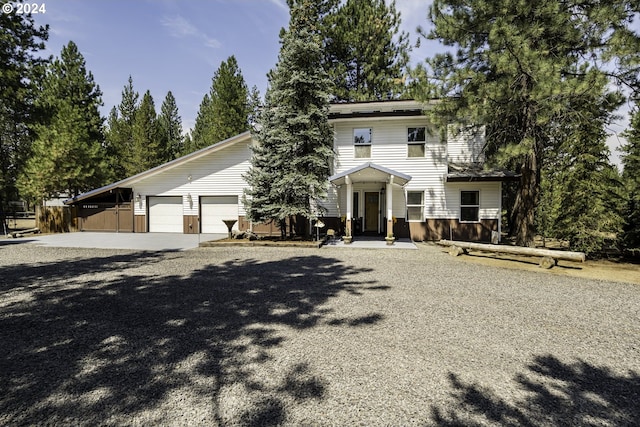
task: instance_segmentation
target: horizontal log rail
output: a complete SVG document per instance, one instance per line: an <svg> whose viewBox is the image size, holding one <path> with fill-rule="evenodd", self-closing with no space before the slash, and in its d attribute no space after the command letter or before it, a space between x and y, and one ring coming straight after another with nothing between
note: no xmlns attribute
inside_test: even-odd
<svg viewBox="0 0 640 427"><path fill-rule="evenodd" d="M23 237L27 234L39 234L40 232L39 228L32 228L30 229L22 230L9 233L8 232L8 237L14 238Z"/></svg>
<svg viewBox="0 0 640 427"><path fill-rule="evenodd" d="M449 254L453 256L457 256L470 250L477 250L487 252L495 252L519 255L536 256L541 256L540 266L546 268L550 268L557 264L557 260L565 260L577 262L584 262L586 258L585 254L581 252L561 251L515 246L488 244L447 240L440 240L437 244L450 247Z"/></svg>

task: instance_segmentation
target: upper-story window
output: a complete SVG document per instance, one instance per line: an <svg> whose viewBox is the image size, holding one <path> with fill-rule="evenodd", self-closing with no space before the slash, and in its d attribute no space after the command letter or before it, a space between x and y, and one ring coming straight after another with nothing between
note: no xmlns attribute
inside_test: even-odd
<svg viewBox="0 0 640 427"><path fill-rule="evenodd" d="M408 127L407 138L408 157L425 157L426 127Z"/></svg>
<svg viewBox="0 0 640 427"><path fill-rule="evenodd" d="M372 128L355 128L354 131L354 148L355 158L370 158L371 154Z"/></svg>

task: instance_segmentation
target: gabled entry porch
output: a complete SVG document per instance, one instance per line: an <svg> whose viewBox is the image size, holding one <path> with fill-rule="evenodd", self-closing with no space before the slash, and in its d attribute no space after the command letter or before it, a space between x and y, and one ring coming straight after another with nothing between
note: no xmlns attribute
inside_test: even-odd
<svg viewBox="0 0 640 427"><path fill-rule="evenodd" d="M330 177L330 181L338 190L340 200L346 201L340 207L341 215L345 216L345 222L346 236L363 235L383 235L389 237L394 237L393 229L394 219L394 207L396 212L405 212L406 206L404 191L404 186L412 179L409 175L369 162Z"/></svg>

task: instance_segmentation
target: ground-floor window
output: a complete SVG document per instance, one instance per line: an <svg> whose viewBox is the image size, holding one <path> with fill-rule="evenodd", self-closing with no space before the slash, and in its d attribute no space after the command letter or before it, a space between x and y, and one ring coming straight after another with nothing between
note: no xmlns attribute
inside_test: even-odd
<svg viewBox="0 0 640 427"><path fill-rule="evenodd" d="M412 221L424 221L424 192L420 191L407 191L407 220Z"/></svg>
<svg viewBox="0 0 640 427"><path fill-rule="evenodd" d="M461 199L460 222L479 222L479 191L461 191Z"/></svg>

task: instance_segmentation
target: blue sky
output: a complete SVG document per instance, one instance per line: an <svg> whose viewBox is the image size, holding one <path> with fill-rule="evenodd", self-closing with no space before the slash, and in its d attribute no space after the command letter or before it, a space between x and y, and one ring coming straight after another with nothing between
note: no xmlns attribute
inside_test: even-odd
<svg viewBox="0 0 640 427"><path fill-rule="evenodd" d="M263 96L267 85L266 73L276 64L279 48L279 30L288 24L288 10L285 0L206 0L188 1L166 0L46 0L46 14L34 16L37 24L50 24L50 35L45 54L59 56L62 47L72 40L77 44L103 93L103 114L107 116L109 109L120 102L122 90L130 74L133 78L134 88L141 94L150 89L158 111L167 92L171 90L176 99L185 130L193 126L200 102L209 89L214 72L230 55L235 55L248 86L256 85ZM415 29L417 25L427 25L428 1L401 0L398 5L403 17L403 28L411 34L412 42L416 41ZM428 53L424 45L414 53L413 61L424 59Z"/></svg>
<svg viewBox="0 0 640 427"><path fill-rule="evenodd" d="M263 97L267 84L266 73L276 64L279 48L279 29L287 26L289 15L285 0L45 0L46 14L34 15L37 25L50 24L50 35L45 54L59 56L62 47L72 40L77 44L103 93L104 106L101 111L105 117L113 106L119 104L122 90L129 76L133 77L135 90L142 94L149 89L155 101L157 112L168 90L175 96L185 131L193 127L201 99L209 91L212 76L221 63L231 55L235 55L248 86L256 85ZM431 0L396 0L402 19L402 30L409 32L412 45L418 39L415 30L418 25L428 28L427 13ZM445 49L436 42L423 42L420 48L412 51L412 65L420 62L435 52ZM617 150L621 140L614 135L626 127L626 119L608 129L614 134L608 140L614 162L619 163ZM625 106L621 114L626 114L629 106Z"/></svg>

